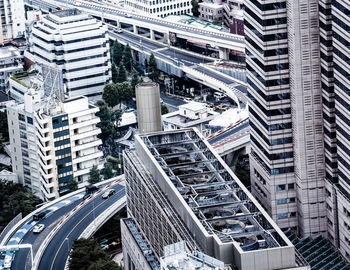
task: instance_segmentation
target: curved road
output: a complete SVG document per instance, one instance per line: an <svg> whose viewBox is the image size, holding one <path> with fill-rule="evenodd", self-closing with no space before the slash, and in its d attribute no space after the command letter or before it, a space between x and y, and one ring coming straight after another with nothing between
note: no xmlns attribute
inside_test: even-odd
<svg viewBox="0 0 350 270"><path fill-rule="evenodd" d="M114 195L108 199L102 199L101 195L98 196L93 200L88 203L79 211L74 214L60 229L52 239L46 248L41 259L38 269L41 270L63 270L74 240L78 238L88 225L92 223L94 219L106 209L125 195L125 191L124 187L120 185L117 185L113 187L116 191Z"/></svg>
<svg viewBox="0 0 350 270"><path fill-rule="evenodd" d="M118 184L111 187L116 190L116 194L108 199L102 199L103 192L88 202L71 216L62 226L51 240L43 254L38 269L48 270L51 269L58 269L63 270L68 256L68 246L70 250L74 240L78 238L88 225L92 223L94 219L111 205L117 201L125 195L125 191L124 186ZM55 227L61 219L82 202L82 199L78 199L73 202L51 213L39 222L40 223L45 225L45 229L39 234L35 234L30 229L22 238L21 244L32 244L34 257L47 236ZM31 265L30 253L29 249L20 249L13 259L11 269L14 270L31 270ZM31 219L28 223L33 223ZM80 197L83 197L82 193Z"/></svg>

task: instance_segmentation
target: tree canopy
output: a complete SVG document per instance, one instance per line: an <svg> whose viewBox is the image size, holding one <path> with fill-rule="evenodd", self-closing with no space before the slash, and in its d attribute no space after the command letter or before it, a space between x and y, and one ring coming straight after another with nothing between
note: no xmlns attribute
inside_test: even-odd
<svg viewBox="0 0 350 270"><path fill-rule="evenodd" d="M23 216L25 216L34 210L36 205L43 202L31 192L24 186L20 184L15 183L2 180L0 180L0 225L5 226L9 222L17 215L21 212Z"/></svg>
<svg viewBox="0 0 350 270"><path fill-rule="evenodd" d="M95 114L100 118L100 122L96 125L101 129L101 135L100 133L99 138L104 142L114 133L114 129L113 114L111 110L103 100L99 100L96 104L99 108L99 111Z"/></svg>
<svg viewBox="0 0 350 270"><path fill-rule="evenodd" d="M111 55L112 61L115 65L119 65L123 57L123 49L120 43L116 40L115 40L111 48Z"/></svg>
<svg viewBox="0 0 350 270"><path fill-rule="evenodd" d="M113 62L112 65L112 69L111 67L112 73L112 82L115 83L117 82L118 75L118 71L116 66Z"/></svg>
<svg viewBox="0 0 350 270"><path fill-rule="evenodd" d="M152 52L149 59L148 68L149 77L152 81L156 81L158 79L159 75L159 71L158 69L156 60Z"/></svg>
<svg viewBox="0 0 350 270"><path fill-rule="evenodd" d="M124 66L124 62L122 60L119 65L118 72L116 79L116 83L122 83L126 81L127 81L127 74Z"/></svg>
<svg viewBox="0 0 350 270"><path fill-rule="evenodd" d="M200 15L199 8L199 3L203 2L203 0L193 0L191 1L192 7L192 12L193 16L198 17Z"/></svg>
<svg viewBox="0 0 350 270"><path fill-rule="evenodd" d="M69 261L69 269L72 270L121 270L117 263L109 260L107 255L105 251L98 245L96 241L82 238L74 241L70 254Z"/></svg>
<svg viewBox="0 0 350 270"><path fill-rule="evenodd" d="M105 85L103 92L102 97L105 102L108 106L113 107L119 104L121 100L120 98L120 94L118 93L117 92L116 88L116 84L112 83Z"/></svg>
<svg viewBox="0 0 350 270"><path fill-rule="evenodd" d="M124 48L123 55L122 59L125 67L127 69L125 70L131 71L133 62L132 54L131 49L128 43Z"/></svg>
<svg viewBox="0 0 350 270"><path fill-rule="evenodd" d="M125 81L124 82L118 83L107 84L104 88L104 90L102 96L103 100L109 105L107 106L113 107L119 104L122 100L126 101L130 101L135 95L134 90L129 82Z"/></svg>
<svg viewBox="0 0 350 270"><path fill-rule="evenodd" d="M95 184L101 181L102 180L100 175L100 171L98 169L96 165L92 165L94 166L90 169L88 181L91 184Z"/></svg>
<svg viewBox="0 0 350 270"><path fill-rule="evenodd" d="M78 188L78 182L72 177L68 182L69 191L72 192L72 191L76 191Z"/></svg>
<svg viewBox="0 0 350 270"><path fill-rule="evenodd" d="M161 114L164 115L162 114L167 114L169 111L168 107L164 104L161 104Z"/></svg>
<svg viewBox="0 0 350 270"><path fill-rule="evenodd" d="M136 85L140 82L140 79L137 72L134 70L132 74L132 76L131 83L130 83L133 90L134 92L135 90Z"/></svg>
<svg viewBox="0 0 350 270"><path fill-rule="evenodd" d="M105 179L109 179L113 177L114 177L113 167L111 163L107 162L104 164L104 168L102 170L103 178Z"/></svg>

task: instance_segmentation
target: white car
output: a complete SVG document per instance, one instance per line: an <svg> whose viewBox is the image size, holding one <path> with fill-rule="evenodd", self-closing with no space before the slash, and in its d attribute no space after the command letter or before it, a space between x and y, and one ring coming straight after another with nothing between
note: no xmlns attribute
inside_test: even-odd
<svg viewBox="0 0 350 270"><path fill-rule="evenodd" d="M113 189L108 189L107 192L106 190L102 196L103 199L107 199L108 198L114 194L115 194L116 191Z"/></svg>
<svg viewBox="0 0 350 270"><path fill-rule="evenodd" d="M6 255L4 261L4 265L3 263L4 268L11 268L12 261L12 257L8 255Z"/></svg>
<svg viewBox="0 0 350 270"><path fill-rule="evenodd" d="M38 224L34 226L33 229L33 233L39 233L43 231L45 227L45 225L43 224Z"/></svg>

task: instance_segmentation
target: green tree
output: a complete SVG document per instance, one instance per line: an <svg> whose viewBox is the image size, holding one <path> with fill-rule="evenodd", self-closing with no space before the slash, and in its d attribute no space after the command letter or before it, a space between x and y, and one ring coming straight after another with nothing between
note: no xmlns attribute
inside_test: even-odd
<svg viewBox="0 0 350 270"><path fill-rule="evenodd" d="M117 83L116 86L117 90L120 95L120 99L121 99L128 102L129 101L134 97L134 92L130 83L128 82L124 82L122 83Z"/></svg>
<svg viewBox="0 0 350 270"><path fill-rule="evenodd" d="M114 127L113 114L110 108L109 108L104 100L100 100L95 103L99 107L99 111L95 114L100 118L100 122L96 125L101 129L101 133L99 137L104 143L114 132Z"/></svg>
<svg viewBox="0 0 350 270"><path fill-rule="evenodd" d="M119 65L123 57L123 49L120 43L116 40L115 40L111 48L111 53L112 63L113 61L115 65Z"/></svg>
<svg viewBox="0 0 350 270"><path fill-rule="evenodd" d="M122 269L117 263L113 261L109 261L100 259L101 260L99 260L92 264L88 267L88 270L120 270Z"/></svg>
<svg viewBox="0 0 350 270"><path fill-rule="evenodd" d="M162 114L167 114L169 112L168 108L165 104L161 104L161 114L164 115Z"/></svg>
<svg viewBox="0 0 350 270"><path fill-rule="evenodd" d="M113 62L112 64L112 79L113 83L116 83L117 82L118 72L117 68Z"/></svg>
<svg viewBox="0 0 350 270"><path fill-rule="evenodd" d="M37 205L43 202L31 192L24 186L20 184L15 183L2 180L0 180L0 225L5 226L17 215L21 212L24 217L34 210L36 205Z"/></svg>
<svg viewBox="0 0 350 270"><path fill-rule="evenodd" d="M152 52L149 59L148 68L149 77L152 81L156 81L159 76L159 71L158 69L156 60Z"/></svg>
<svg viewBox="0 0 350 270"><path fill-rule="evenodd" d="M75 240L72 246L72 249L70 253L69 261L68 265L70 270L88 270L91 265L95 264L98 260L108 261L107 255L103 249L95 242L97 241L81 238L76 240ZM95 269L97 268L92 268Z"/></svg>
<svg viewBox="0 0 350 270"><path fill-rule="evenodd" d="M105 180L114 177L113 167L111 163L107 162L104 165L104 167L102 171L103 177Z"/></svg>
<svg viewBox="0 0 350 270"><path fill-rule="evenodd" d="M76 191L78 188L78 182L72 177L68 182L69 191L72 192L72 191Z"/></svg>
<svg viewBox="0 0 350 270"><path fill-rule="evenodd" d="M98 169L96 165L92 165L94 166L90 169L88 181L91 184L95 184L101 181L100 171Z"/></svg>
<svg viewBox="0 0 350 270"><path fill-rule="evenodd" d="M132 66L133 62L133 60L130 46L129 45L128 43L124 48L123 55L123 61L125 68L129 71L131 71Z"/></svg>
<svg viewBox="0 0 350 270"><path fill-rule="evenodd" d="M116 79L116 82L119 83L125 82L127 80L127 76L126 72L123 62L124 61L120 62L118 70L118 75Z"/></svg>
<svg viewBox="0 0 350 270"><path fill-rule="evenodd" d="M108 106L113 107L119 104L120 102L120 92L119 94L117 87L116 89L116 84L110 83L111 84L107 84L104 88L102 96L103 100L105 101Z"/></svg>
<svg viewBox="0 0 350 270"><path fill-rule="evenodd" d="M192 12L193 16L198 17L200 15L199 8L199 3L203 2L202 0L196 1L198 0L193 0L191 1L192 7Z"/></svg>
<svg viewBox="0 0 350 270"><path fill-rule="evenodd" d="M140 82L140 81L139 77L136 71L134 70L132 74L131 86L133 90L134 92L135 90L136 85Z"/></svg>

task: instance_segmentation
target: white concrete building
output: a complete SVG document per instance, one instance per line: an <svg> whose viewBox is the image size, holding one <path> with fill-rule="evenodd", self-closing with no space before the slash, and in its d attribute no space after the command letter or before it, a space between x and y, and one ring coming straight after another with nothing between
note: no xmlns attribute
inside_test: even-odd
<svg viewBox="0 0 350 270"><path fill-rule="evenodd" d="M163 115L162 116L162 121L165 132L166 131L174 130L182 128L196 127L204 136L209 136L210 130L206 129L206 125L213 120L215 116L219 115L219 113L215 112L211 109L206 106L206 104L197 102L191 102L179 106L179 110Z"/></svg>
<svg viewBox="0 0 350 270"><path fill-rule="evenodd" d="M25 17L24 4L23 0L0 0L0 12L1 16L0 27L0 43L2 43L18 37L23 37L25 33Z"/></svg>
<svg viewBox="0 0 350 270"><path fill-rule="evenodd" d="M125 0L125 7L133 12L138 13L142 13L152 15L159 17L164 17L170 15L181 15L183 14L192 15L192 6L190 0Z"/></svg>
<svg viewBox="0 0 350 270"><path fill-rule="evenodd" d="M10 74L22 71L23 69L22 61L22 57L18 49L14 47L10 46L8 47L1 47L0 50L0 90L8 92L9 88L9 82Z"/></svg>
<svg viewBox="0 0 350 270"><path fill-rule="evenodd" d="M35 56L36 62L58 67L62 72L62 77L66 94L71 98L86 96L93 101L100 98L105 84L111 82L111 70L109 46L107 27L89 15L82 12L76 9L70 9L53 12L43 17L41 21L34 24L32 31L32 51Z"/></svg>
<svg viewBox="0 0 350 270"><path fill-rule="evenodd" d="M45 200L53 200L68 190L67 182L73 177L81 187L87 184L89 171L94 164L100 169L103 165L103 153L97 148L103 143L96 136L102 132L95 126L100 120L95 115L99 108L89 104L86 97L51 103L40 99L40 93L31 94L25 94L24 102L8 107L8 121L11 147L12 169L18 176L19 182L28 187L39 197Z"/></svg>
<svg viewBox="0 0 350 270"><path fill-rule="evenodd" d="M211 21L216 20L221 23L223 19L223 5L222 0L215 0L213 1L206 1L199 3L199 10L200 14L199 18L204 20Z"/></svg>
<svg viewBox="0 0 350 270"><path fill-rule="evenodd" d="M24 102L24 98L25 94L29 94L32 95L37 92L39 93L41 89L42 84L42 80L38 78L37 73L20 72L18 73L11 74L9 81L9 92L10 96L16 100L18 102Z"/></svg>

